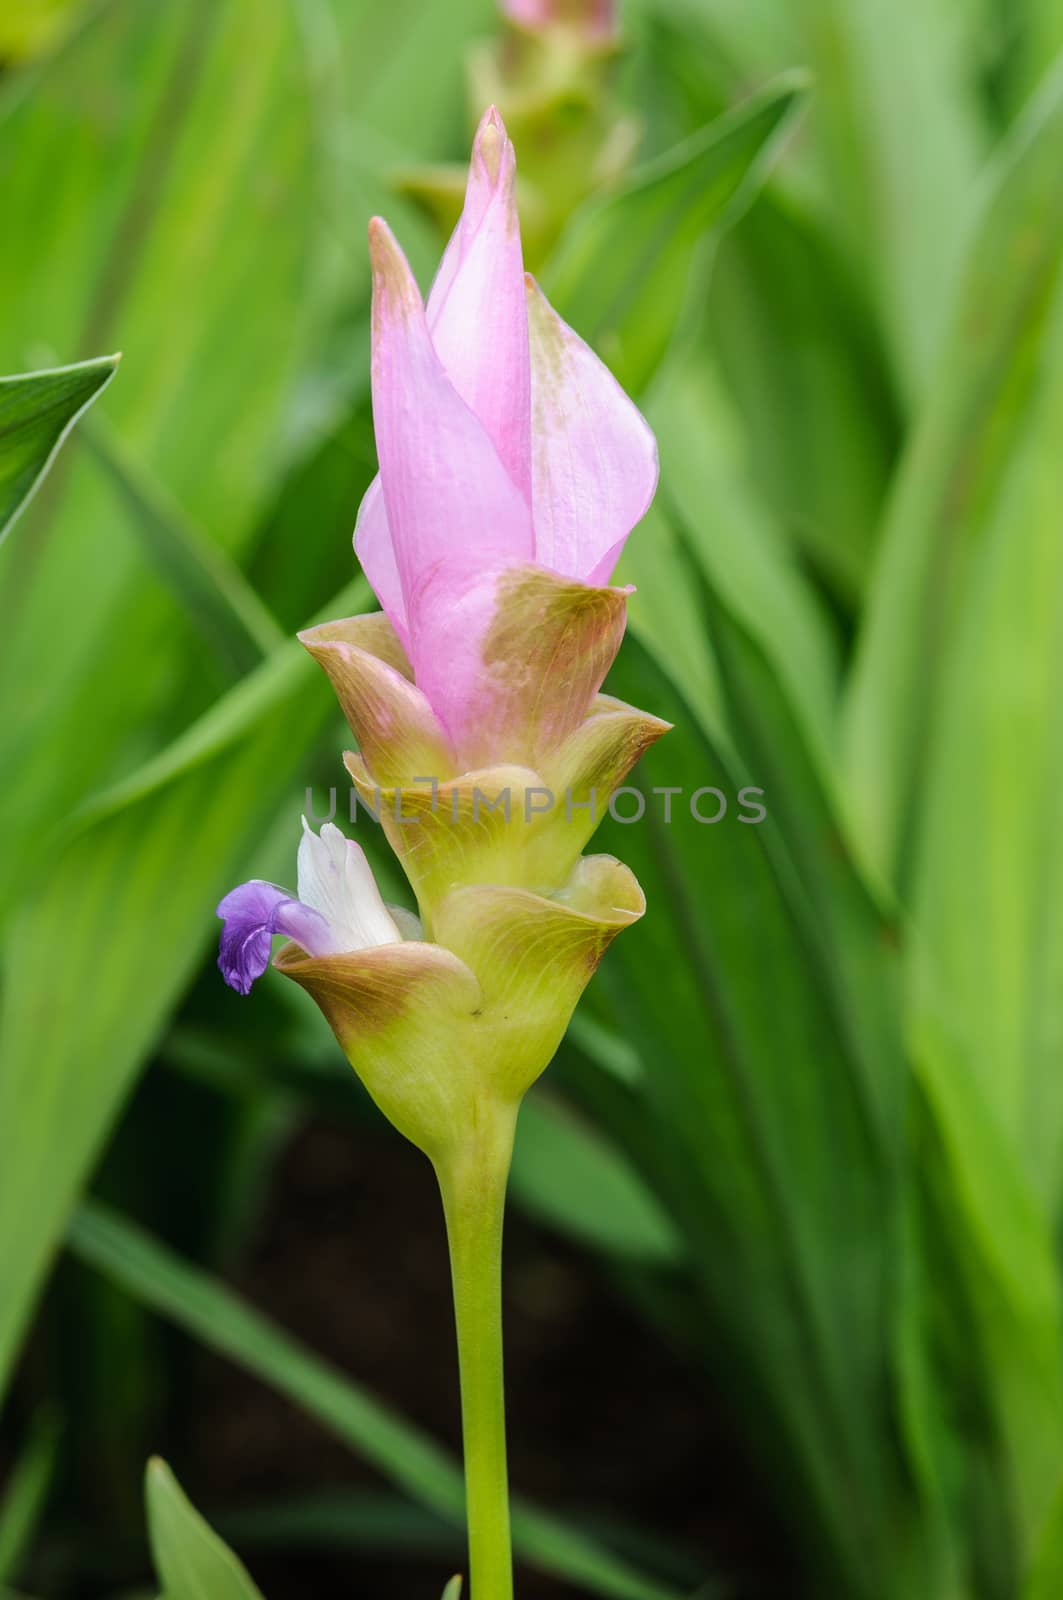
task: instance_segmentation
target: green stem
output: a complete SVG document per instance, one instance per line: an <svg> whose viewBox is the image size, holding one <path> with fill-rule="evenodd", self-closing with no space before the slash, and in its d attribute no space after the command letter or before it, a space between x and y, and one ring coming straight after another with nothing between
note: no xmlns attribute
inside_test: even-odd
<svg viewBox="0 0 1063 1600"><path fill-rule="evenodd" d="M461 1388L471 1600L512 1600L513 1586L505 1428L501 1304L501 1261L504 1205L517 1108L492 1106L462 1148L436 1164L447 1225L454 1296Z"/></svg>

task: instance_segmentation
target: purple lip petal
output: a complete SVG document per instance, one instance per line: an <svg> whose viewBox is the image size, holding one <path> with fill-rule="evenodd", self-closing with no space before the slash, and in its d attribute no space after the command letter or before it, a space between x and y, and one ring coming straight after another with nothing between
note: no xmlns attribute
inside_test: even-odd
<svg viewBox="0 0 1063 1600"><path fill-rule="evenodd" d="M319 913L304 905L277 886L261 880L252 880L230 891L217 906L217 915L223 920L218 965L226 984L245 996L270 963L272 935L283 932L301 945L310 955L328 954L333 946L327 923Z"/></svg>

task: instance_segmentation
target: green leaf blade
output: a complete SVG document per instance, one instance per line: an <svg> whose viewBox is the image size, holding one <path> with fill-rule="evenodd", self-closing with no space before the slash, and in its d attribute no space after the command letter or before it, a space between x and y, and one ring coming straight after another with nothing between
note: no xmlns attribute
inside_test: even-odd
<svg viewBox="0 0 1063 1600"><path fill-rule="evenodd" d="M167 1464L157 1457L148 1464L145 1480L145 1496L150 1541L157 1574L162 1585L163 1600L262 1600L261 1593L240 1561L192 1506Z"/></svg>
<svg viewBox="0 0 1063 1600"><path fill-rule="evenodd" d="M798 73L774 83L632 178L620 193L587 205L574 216L544 274L544 289L559 311L604 358L625 388L636 394L644 389L666 352L686 300L691 268L701 243L735 219L755 195L804 99L805 79Z"/></svg>
<svg viewBox="0 0 1063 1600"><path fill-rule="evenodd" d="M63 367L0 378L0 544L32 498L71 429L112 380L121 359L115 355Z"/></svg>
<svg viewBox="0 0 1063 1600"><path fill-rule="evenodd" d="M119 1215L95 1204L84 1207L74 1219L69 1242L79 1257L131 1292L136 1298L295 1401L412 1496L459 1526L465 1517L462 1472L440 1446L281 1330L205 1273L185 1263ZM616 1600L680 1600L675 1591L648 1576L556 1518L517 1502L513 1508L517 1552L547 1572L583 1584L589 1592Z"/></svg>
<svg viewBox="0 0 1063 1600"><path fill-rule="evenodd" d="M1010 454L1027 428L1037 350L1044 333L1063 259L1063 199L1057 179L1063 138L1063 75L1056 71L995 162L995 180L973 240L949 338L938 365L938 376L915 428L888 505L878 564L844 709L843 752L854 827L873 869L887 882L898 882L911 864L913 814L921 765L936 727L942 665L946 659L972 555L991 520L996 499L1004 489Z"/></svg>

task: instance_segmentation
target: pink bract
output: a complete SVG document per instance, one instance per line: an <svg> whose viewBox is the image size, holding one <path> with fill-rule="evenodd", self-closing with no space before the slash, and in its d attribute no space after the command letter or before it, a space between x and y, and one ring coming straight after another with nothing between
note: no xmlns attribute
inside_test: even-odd
<svg viewBox="0 0 1063 1600"><path fill-rule="evenodd" d="M516 200L514 149L494 107L483 117L474 141L464 208L425 305L407 262L385 222L375 218L369 228L373 271L372 396L380 471L363 500L354 537L360 562L408 654L418 684L446 731L460 745L491 710L492 676L485 672L484 643L496 620L506 573L534 566L590 586L607 584L627 536L649 507L658 480L656 443L645 420L597 356L556 314L523 268Z"/></svg>

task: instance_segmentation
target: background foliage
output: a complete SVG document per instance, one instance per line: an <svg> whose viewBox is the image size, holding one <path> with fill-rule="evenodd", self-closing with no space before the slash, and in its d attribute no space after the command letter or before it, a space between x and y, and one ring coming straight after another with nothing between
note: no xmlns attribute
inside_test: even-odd
<svg viewBox="0 0 1063 1600"><path fill-rule="evenodd" d="M669 1351L710 1419L702 1447L743 1464L745 1543L721 1534L713 1506L727 1473L700 1459L640 1521L579 1495L519 1506L514 1530L529 1595L778 1594L766 1548L786 1549L786 1591L858 1600L1052 1600L1063 1591L1063 1360L1058 1242L1063 1196L1063 728L1056 691L1063 660L1063 12L1047 0L630 0L611 88L592 73L584 100L544 91L518 144L537 271L555 302L640 397L662 445L662 489L620 572L639 587L612 690L677 724L639 769L647 815L598 836L639 873L651 911L614 949L521 1126L513 1204L638 1327L646 1363ZM68 426L125 357L0 549L0 1273L0 1375L5 1385L0 1582L67 1600L151 1584L148 1545L168 1597L308 1594L322 1547L341 1548L347 1572L385 1553L390 1594L437 1593L460 1556L461 1482L453 1455L359 1380L357 1330L340 1368L285 1331L239 1289L286 1155L308 1125L335 1129L368 1163L382 1132L316 1015L278 981L247 1010L213 974L214 901L240 877L288 878L306 786L336 783L343 735L326 682L290 638L296 626L370 605L349 546L355 510L374 469L368 378L366 218L386 211L428 284L453 163L467 147L464 71L500 27L489 0L114 0L11 8L0 25L1 371L50 370L0 386L0 529L7 529ZM299 1504L213 1506L247 1567L205 1525L161 1462L149 1469L146 1523L137 1499L144 1458L166 1439L183 1477L181 1411L202 1401L201 1346L278 1392L372 1467L374 1476L338 1494L327 1463ZM658 1401L639 1364L601 1453L633 1466ZM599 190L584 145L615 120L640 131L640 166ZM399 1199L387 1281L334 1284L336 1298L386 1307L406 1269ZM651 791L679 784L733 798L713 827ZM742 826L733 799L745 784L764 788L767 822ZM431 1371L449 1372L450 1346L423 1352ZM398 1192L412 1166L389 1144ZM561 143L537 150L535 115Z"/></svg>

